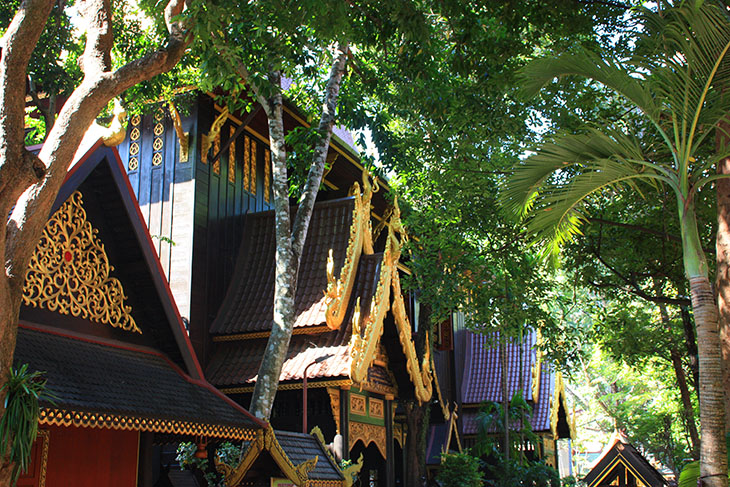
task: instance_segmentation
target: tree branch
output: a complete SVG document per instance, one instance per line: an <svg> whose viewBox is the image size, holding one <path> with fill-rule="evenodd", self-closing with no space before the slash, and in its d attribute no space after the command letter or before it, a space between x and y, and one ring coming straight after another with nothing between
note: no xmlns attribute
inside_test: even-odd
<svg viewBox="0 0 730 487"><path fill-rule="evenodd" d="M691 304L688 298L673 298L665 296L653 296L644 291L635 281L624 275L602 258L600 254L593 249L592 254L597 258L600 263L625 283L629 287L622 287L618 285L602 283L592 281L591 285L597 288L610 288L621 289L637 296L645 300L656 303L668 304L672 305L685 306Z"/></svg>
<svg viewBox="0 0 730 487"><path fill-rule="evenodd" d="M7 224L3 249L5 253L6 273L12 281L13 290L17 293L21 289L27 266L38 239L46 223L46 219L75 154L88 128L101 110L112 99L134 85L171 69L183 55L192 38L183 24L178 22L171 23L171 30L164 46L146 56L130 62L115 71L111 72L110 53L113 43L111 24L111 6L109 0L91 0L82 7L87 23L87 43L82 57L83 61L84 78L65 103L46 139L37 159L42 162L45 173L42 179L19 187L17 201ZM179 0L172 0L165 11L171 15L185 5ZM0 192L0 200L5 203L4 195ZM22 131L22 118L17 123ZM20 114L25 112L21 101ZM0 126L5 127L8 122L4 121Z"/></svg>
<svg viewBox="0 0 730 487"><path fill-rule="evenodd" d="M592 223L603 224L633 230L640 232L657 236L665 240L676 242L681 244L681 238L678 236L670 234L639 225L629 224L607 220L594 217L587 217L587 222ZM702 248L705 252L714 254L716 249L706 248Z"/></svg>
<svg viewBox="0 0 730 487"><path fill-rule="evenodd" d="M322 113L318 128L319 138L315 147L312 161L303 193L295 219L292 232L293 252L294 262L298 265L306 236L314 205L322 179L327 155L334 125L337 101L343 76L347 62L349 49L348 42L335 45L335 55L326 87L324 100L322 106Z"/></svg>

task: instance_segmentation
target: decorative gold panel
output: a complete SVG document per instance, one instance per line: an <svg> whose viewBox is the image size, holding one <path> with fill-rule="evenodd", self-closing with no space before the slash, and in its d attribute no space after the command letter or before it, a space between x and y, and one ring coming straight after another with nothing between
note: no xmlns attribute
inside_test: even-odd
<svg viewBox="0 0 730 487"><path fill-rule="evenodd" d="M250 168L250 151L251 139L247 135L244 139L244 146L243 181L243 187L245 191L250 191L250 176L249 172Z"/></svg>
<svg viewBox="0 0 730 487"><path fill-rule="evenodd" d="M252 140L250 145L249 166L249 192L254 195L256 194L257 186L256 184L257 180L257 176L256 172L257 166L257 154L258 144Z"/></svg>
<svg viewBox="0 0 730 487"><path fill-rule="evenodd" d="M157 123L154 128L154 135L157 136L161 136L164 131L164 127L162 123Z"/></svg>
<svg viewBox="0 0 730 487"><path fill-rule="evenodd" d="M139 162L138 155L140 151L140 143L139 141L141 134L139 126L141 123L141 115L135 115L131 120L132 129L130 133L130 144L129 149L128 170L131 171L136 171L139 167Z"/></svg>
<svg viewBox="0 0 730 487"><path fill-rule="evenodd" d="M366 400L365 396L363 396L351 393L350 396L350 411L355 414L366 416L367 415L366 404Z"/></svg>
<svg viewBox="0 0 730 487"><path fill-rule="evenodd" d="M375 418L384 418L384 402L380 399L372 398L372 396L369 400L369 416Z"/></svg>
<svg viewBox="0 0 730 487"><path fill-rule="evenodd" d="M31 259L23 291L24 304L86 319L137 333L141 333L130 313L132 307L125 304L126 298L120 280L109 276L114 269L110 264L103 245L97 236L97 232L87 220L81 193L76 190L54 214L46 225L41 238Z"/></svg>
<svg viewBox="0 0 730 487"><path fill-rule="evenodd" d="M235 184L235 167L236 147L235 140L233 140L236 130L235 126L230 126L230 135L231 143L229 146L228 181Z"/></svg>
<svg viewBox="0 0 730 487"><path fill-rule="evenodd" d="M213 149L214 157L218 156L213 165L213 170L215 174L220 174L220 159L219 155L220 149L220 131L216 136L213 142Z"/></svg>
<svg viewBox="0 0 730 487"><path fill-rule="evenodd" d="M152 163L152 165L155 166L160 166L162 163L162 153L160 152L153 154Z"/></svg>
<svg viewBox="0 0 730 487"><path fill-rule="evenodd" d="M264 152L264 201L268 203L270 202L271 182L271 155L269 149L265 149Z"/></svg>
<svg viewBox="0 0 730 487"><path fill-rule="evenodd" d="M158 151L162 149L163 145L163 141L161 137L156 137L153 143L153 150Z"/></svg>
<svg viewBox="0 0 730 487"><path fill-rule="evenodd" d="M336 430L339 435L340 431L340 390L333 388L327 388L327 391L330 398L330 402L333 418L336 425Z"/></svg>
<svg viewBox="0 0 730 487"><path fill-rule="evenodd" d="M381 426L363 423L355 421L350 421L349 425L348 446L351 451L357 441L362 441L365 446L369 445L369 443L374 443L380 452L383 458L387 458L386 447L386 430L385 426Z"/></svg>

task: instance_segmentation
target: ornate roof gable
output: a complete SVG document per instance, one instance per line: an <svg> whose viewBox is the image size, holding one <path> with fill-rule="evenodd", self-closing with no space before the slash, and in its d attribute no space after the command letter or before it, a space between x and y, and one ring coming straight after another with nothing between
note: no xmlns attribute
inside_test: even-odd
<svg viewBox="0 0 730 487"><path fill-rule="evenodd" d="M407 371L415 388L416 396L421 403L430 400L432 393L432 376L430 355L428 351L419 364L411 332L411 325L407 316L398 273L398 266L402 243L396 233L405 234L400 217L397 200L389 220L386 244L382 259L376 291L367 310L360 310L360 297L356 303L352 323L352 335L350 343L351 366L350 376L354 384L361 384L367 380L368 370L376 359L379 342L383 332L384 319L388 311L392 309L406 363ZM373 255L372 230L369 215L371 195L377 190L377 183L373 189L368 182L369 175L364 172L363 179L364 193L360 195L359 184L354 184L352 192L356 199L356 212L353 220L346 259L338 279L334 278L331 258L328 264L327 325L334 330L339 328L346 312L354 284L358 261L362 254Z"/></svg>
<svg viewBox="0 0 730 487"><path fill-rule="evenodd" d="M97 235L98 231L87 220L81 192L75 191L53 215L46 225L41 238L31 259L23 291L23 304L39 307L137 333L142 333L131 314L131 307L125 303L127 298L120 281L109 274L115 269L109 262L104 246Z"/></svg>

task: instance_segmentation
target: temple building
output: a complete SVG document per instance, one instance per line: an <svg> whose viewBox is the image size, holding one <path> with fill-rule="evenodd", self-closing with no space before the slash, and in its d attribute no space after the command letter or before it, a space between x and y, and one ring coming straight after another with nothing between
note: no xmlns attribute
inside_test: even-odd
<svg viewBox="0 0 730 487"><path fill-rule="evenodd" d="M362 460L361 481L376 485L395 485L395 478L403 477L403 428L397 420L399 400L432 401L431 356L418 357L412 338L410 318L411 297L401 291L401 274L409 270L399 261L404 236L397 204L386 200L387 182L368 173L360 164L346 132L336 132L330 150L325 178L315 206L301 262L296 298L296 322L271 419L274 428L298 432L318 426L327 442L339 445L335 450L338 458ZM119 151L177 303L188 325L189 336L207 380L247 408L273 321L274 258L275 246L267 120L260 108L246 114L234 114L217 103L214 95L199 95L183 118L164 105L149 115L133 117ZM293 106L285 106L285 129L307 125Z"/></svg>
<svg viewBox="0 0 730 487"><path fill-rule="evenodd" d="M273 322L275 237L267 121L259 106L249 113L231 113L214 94L189 93L184 110L168 103L155 106L149 114L132 116L124 131L107 138L89 138L69 171L28 274L15 361L47 372L48 385L58 398L42 404L41 431L31 466L19 485L195 485L191 474L177 468L175 447L182 442L193 442L200 460L225 441L244 447L237 463L210 458L230 486L289 485L316 487L350 486L359 478L360 486L401 486L406 474L404 402L433 405L428 441L428 463L437 467L441 453L471 445L477 433L475 417L481 402L502 400L502 355L506 354L508 395L520 391L532 407L531 426L542 438L534 455L558 467L557 441L574 435L561 378L537 355L535 333L528 333L522 343L494 349L487 337L465 330L460 313L438 327L433 343L419 352L414 342L419 303L401 287L401 279L410 272L400 255L406 238L397 201L387 197L388 183L362 167L348 132L335 130L322 187L315 204L298 275L295 324L269 423L256 419L247 410ZM285 104L285 130L309 125L293 106Z"/></svg>

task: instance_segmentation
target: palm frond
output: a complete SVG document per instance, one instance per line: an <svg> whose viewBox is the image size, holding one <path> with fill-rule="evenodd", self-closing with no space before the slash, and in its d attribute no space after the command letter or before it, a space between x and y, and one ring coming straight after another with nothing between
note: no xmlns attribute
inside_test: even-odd
<svg viewBox="0 0 730 487"><path fill-rule="evenodd" d="M526 230L534 237L534 241L541 246L545 256L555 254L562 245L580 233L580 227L586 218L585 202L589 197L605 190L624 186L639 190L637 183L640 179L656 186L662 182L673 183L675 176L660 166L645 160L638 141L634 138L616 130L604 129L602 133L595 129L587 134L574 135L566 134L539 148L537 152L518 165L504 187L502 194L503 205L507 211L524 219Z"/></svg>
<svg viewBox="0 0 730 487"><path fill-rule="evenodd" d="M633 137L611 128L605 128L601 131L593 128L585 134L565 134L541 146L535 154L529 157L515 167L513 173L504 186L502 193L503 206L509 214L522 218L531 210L539 189L548 179L562 170L567 178L571 166L588 164L596 161L611 160L639 166L648 165L653 168L653 164L646 162L638 141ZM662 172L661 168L651 170Z"/></svg>
<svg viewBox="0 0 730 487"><path fill-rule="evenodd" d="M655 122L660 112L659 106L639 75L633 76L627 72L625 68L616 62L605 59L591 51L582 51L578 53L566 53L553 58L543 58L534 60L521 69L519 76L522 94L529 97L535 96L545 85L554 79L570 75L576 75L597 81L627 98Z"/></svg>

